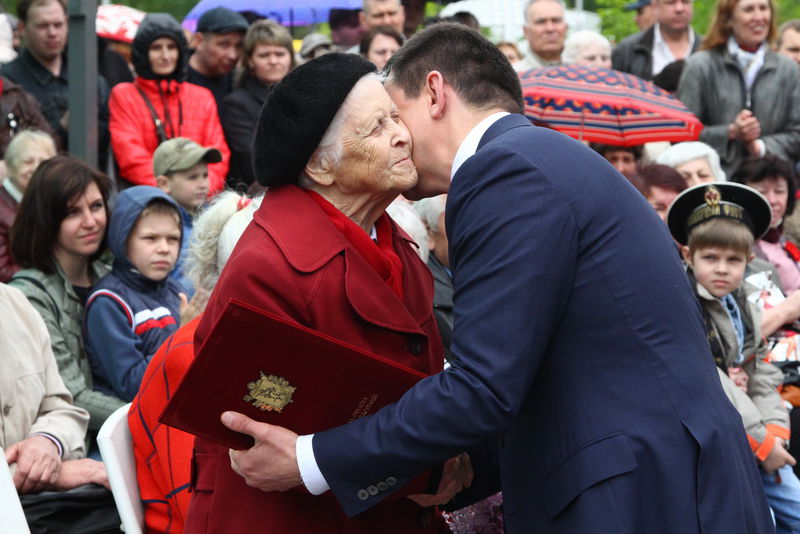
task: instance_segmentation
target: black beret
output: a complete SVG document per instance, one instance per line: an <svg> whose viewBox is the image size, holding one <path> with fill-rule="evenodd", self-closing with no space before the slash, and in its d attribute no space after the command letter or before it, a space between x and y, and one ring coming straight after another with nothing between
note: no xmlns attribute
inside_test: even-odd
<svg viewBox="0 0 800 534"><path fill-rule="evenodd" d="M331 53L316 58L296 68L273 87L264 104L257 123L253 147L253 162L255 179L262 185L270 187L295 183L322 139L338 110L356 83L365 75L376 71L375 65L356 54Z"/></svg>
<svg viewBox="0 0 800 534"><path fill-rule="evenodd" d="M677 242L686 245L690 231L699 224L714 218L726 218L742 222L750 229L756 239L762 237L769 229L772 213L769 203L763 195L748 186L730 182L714 182L694 186L680 193L675 199L669 209L667 221L670 232Z"/></svg>

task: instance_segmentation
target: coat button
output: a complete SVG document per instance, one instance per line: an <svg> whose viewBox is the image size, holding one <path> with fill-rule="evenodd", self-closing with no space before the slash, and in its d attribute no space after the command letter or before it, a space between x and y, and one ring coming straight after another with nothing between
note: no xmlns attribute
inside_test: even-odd
<svg viewBox="0 0 800 534"><path fill-rule="evenodd" d="M378 494L378 489L375 485L371 485L367 487L367 492L370 494L368 495L374 496Z"/></svg>
<svg viewBox="0 0 800 534"><path fill-rule="evenodd" d="M379 482L377 485L377 489L380 491L387 491L389 486L388 485L386 482Z"/></svg>
<svg viewBox="0 0 800 534"><path fill-rule="evenodd" d="M414 337L411 341L409 346L411 353L415 355L419 355L422 349L422 344L418 337Z"/></svg>
<svg viewBox="0 0 800 534"><path fill-rule="evenodd" d="M397 484L397 482L398 482L396 478L392 476L391 476L386 479L386 484L390 485L388 486L393 486Z"/></svg>
<svg viewBox="0 0 800 534"><path fill-rule="evenodd" d="M425 528L430 526L432 522L433 518L433 511L430 509L426 509L419 514L418 519L418 527Z"/></svg>
<svg viewBox="0 0 800 534"><path fill-rule="evenodd" d="M367 492L368 491L363 489L358 491L357 496L360 500L367 500L369 497L369 493Z"/></svg>

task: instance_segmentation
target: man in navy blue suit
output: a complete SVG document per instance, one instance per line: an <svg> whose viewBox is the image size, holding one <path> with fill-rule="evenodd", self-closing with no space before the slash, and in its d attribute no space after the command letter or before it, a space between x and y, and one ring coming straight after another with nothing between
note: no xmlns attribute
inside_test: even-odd
<svg viewBox="0 0 800 534"><path fill-rule="evenodd" d="M270 492L304 484L313 494L331 489L349 516L375 505L418 473L477 445L491 443L497 451L507 533L722 533L761 534L774 530L741 419L722 392L707 343L699 310L667 230L640 194L599 155L557 132L532 126L523 116L519 80L498 50L476 32L457 25L439 24L416 35L394 57L386 86L413 138L413 158L420 174L417 195L449 192L446 220L455 293L455 316L452 349L457 359L448 370L423 380L395 404L345 426L301 438L284 429L255 422L235 413L222 414L225 425L256 437L256 447L232 454L233 466L249 484ZM476 460L474 484L466 491L473 500L500 489L483 482L494 480Z"/></svg>

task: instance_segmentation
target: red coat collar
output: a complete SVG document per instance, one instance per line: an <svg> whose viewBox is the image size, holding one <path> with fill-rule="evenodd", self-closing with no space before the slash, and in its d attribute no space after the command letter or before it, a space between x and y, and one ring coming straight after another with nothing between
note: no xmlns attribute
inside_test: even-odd
<svg viewBox="0 0 800 534"><path fill-rule="evenodd" d="M319 207L298 186L288 185L268 191L262 204L254 216L254 222L261 227L270 235L293 268L300 272L309 273L319 270L339 254L343 254L346 262L345 289L349 302L363 319L377 325L397 330L423 334L420 325L432 315L432 300L433 280L429 271L414 251L415 242L393 222L395 247L404 265L403 281L406 292L402 303L381 278L335 227Z"/></svg>

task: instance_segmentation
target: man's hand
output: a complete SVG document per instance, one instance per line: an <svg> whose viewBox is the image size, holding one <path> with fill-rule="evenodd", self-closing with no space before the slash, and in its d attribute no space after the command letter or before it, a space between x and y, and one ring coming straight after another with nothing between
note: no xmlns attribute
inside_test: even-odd
<svg viewBox="0 0 800 534"><path fill-rule="evenodd" d="M442 505L448 502L458 493L463 489L471 485L473 478L473 474L470 457L467 453L462 453L457 456L449 459L445 462L442 475L438 489L436 494L416 494L407 497L423 507Z"/></svg>
<svg viewBox="0 0 800 534"><path fill-rule="evenodd" d="M231 466L234 471L245 479L247 485L266 491L284 491L303 484L296 458L296 448L297 434L285 428L257 422L239 413L229 411L222 414L221 421L229 429L252 436L255 440L255 444L251 449L240 451L230 450Z"/></svg>
<svg viewBox="0 0 800 534"><path fill-rule="evenodd" d="M763 468L767 474L772 474L778 469L788 464L789 465L793 466L797 463L794 457L784 448L784 441L780 438L775 438L775 442L773 447L766 459L762 463Z"/></svg>
<svg viewBox="0 0 800 534"><path fill-rule="evenodd" d="M48 437L36 435L11 445L5 452L6 459L9 465L16 464L13 479L15 487L19 493L27 493L41 490L56 483L58 479L62 465L57 446Z"/></svg>
<svg viewBox="0 0 800 534"><path fill-rule="evenodd" d="M107 473L103 463L89 458L75 460L69 460L63 462L60 476L55 485L55 490L68 490L85 484L92 483L98 484L110 489Z"/></svg>

